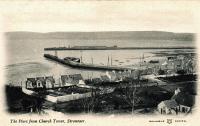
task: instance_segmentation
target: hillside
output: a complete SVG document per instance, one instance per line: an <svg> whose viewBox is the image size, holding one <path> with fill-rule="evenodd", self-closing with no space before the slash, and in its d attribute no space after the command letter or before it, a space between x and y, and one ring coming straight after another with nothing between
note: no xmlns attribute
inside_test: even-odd
<svg viewBox="0 0 200 126"><path fill-rule="evenodd" d="M194 39L194 34L192 33L175 33L171 32L155 31L114 31L112 32L53 32L45 33L27 32L6 32L5 34L8 39L49 39L53 38L51 39L124 39L143 40L149 39L152 40L172 40L189 41L193 41Z"/></svg>

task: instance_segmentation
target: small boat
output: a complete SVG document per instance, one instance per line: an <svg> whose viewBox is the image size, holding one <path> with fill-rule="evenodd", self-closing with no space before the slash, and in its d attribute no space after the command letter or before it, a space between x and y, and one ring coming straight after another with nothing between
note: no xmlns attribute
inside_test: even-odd
<svg viewBox="0 0 200 126"><path fill-rule="evenodd" d="M65 57L64 60L69 61L77 62L80 63L80 58L72 57Z"/></svg>
<svg viewBox="0 0 200 126"><path fill-rule="evenodd" d="M159 61L157 60L151 60L148 62L154 64L155 63L159 63Z"/></svg>

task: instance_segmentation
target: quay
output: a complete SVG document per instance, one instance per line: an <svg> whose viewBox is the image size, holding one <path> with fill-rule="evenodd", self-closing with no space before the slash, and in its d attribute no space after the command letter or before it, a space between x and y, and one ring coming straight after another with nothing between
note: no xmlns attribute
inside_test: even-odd
<svg viewBox="0 0 200 126"><path fill-rule="evenodd" d="M64 65L69 66L75 68L89 69L98 70L103 70L114 71L112 70L118 71L122 71L135 70L135 69L123 67L113 66L107 66L99 65L91 64L79 63L68 60L65 60L53 55L49 54L44 54L44 57L50 60L55 61Z"/></svg>

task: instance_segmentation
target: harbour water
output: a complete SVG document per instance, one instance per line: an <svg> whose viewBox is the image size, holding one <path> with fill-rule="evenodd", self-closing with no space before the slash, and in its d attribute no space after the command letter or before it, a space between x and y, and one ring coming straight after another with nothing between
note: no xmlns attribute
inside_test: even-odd
<svg viewBox="0 0 200 126"><path fill-rule="evenodd" d="M6 48L7 52L7 62L5 66L6 76L6 84L11 83L16 85L20 85L27 77L44 76L52 75L58 78L61 74L70 74L81 73L84 78L93 77L97 77L104 72L102 71L94 71L74 69L46 60L43 56L44 53L56 54L54 51L44 51L44 48L50 47L69 46L95 46L93 45L102 46L111 46L116 45L119 47L144 47L142 46L149 47L162 47L166 45L162 43L167 43L167 46L194 46L194 42L190 41L158 40L114 40L110 39L106 40L82 40L72 39L68 40L62 39L7 39ZM154 54L155 52L166 51L175 51L173 50L160 49L153 50L155 49L141 49L139 50L89 50L79 51L75 50L61 51L57 51L57 55L62 58L69 56L72 57L76 57L80 58L82 55L82 61L85 63L91 63L103 65L111 65L111 58L112 60L112 65L119 66L129 66L138 63L143 57L147 61L154 59L163 58ZM184 51L194 51L192 50L181 50Z"/></svg>

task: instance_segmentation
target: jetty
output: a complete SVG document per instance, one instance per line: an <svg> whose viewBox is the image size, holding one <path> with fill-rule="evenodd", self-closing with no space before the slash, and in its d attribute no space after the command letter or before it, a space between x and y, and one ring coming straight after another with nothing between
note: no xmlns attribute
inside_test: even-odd
<svg viewBox="0 0 200 126"><path fill-rule="evenodd" d="M94 64L90 64L80 63L69 60L65 60L53 55L49 54L44 54L44 57L48 59L49 60L51 60L62 64L68 66L75 68L89 69L98 70L103 70L114 71L112 70L119 71L123 71L134 70L136 69L123 67L115 66L107 66Z"/></svg>

